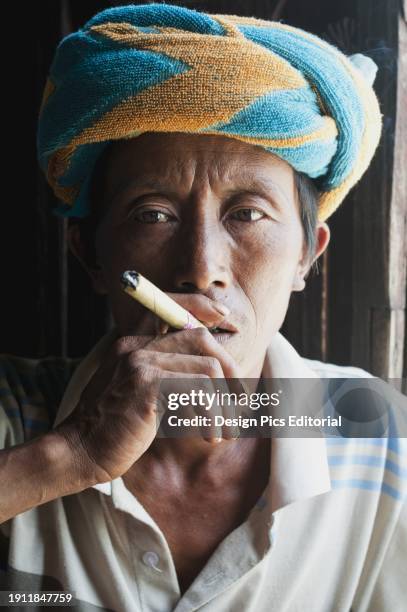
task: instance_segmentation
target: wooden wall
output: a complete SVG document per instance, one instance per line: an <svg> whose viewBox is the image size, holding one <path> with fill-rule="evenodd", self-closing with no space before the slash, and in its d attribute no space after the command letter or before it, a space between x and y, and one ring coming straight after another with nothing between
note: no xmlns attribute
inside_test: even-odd
<svg viewBox="0 0 407 612"><path fill-rule="evenodd" d="M319 34L349 53L362 52L372 57L379 66L376 88L383 112L384 130L380 148L369 171L329 222L332 234L331 245L320 263L320 273L309 278L305 292L293 295L283 331L303 355L314 358L361 366L382 377L406 377L407 355L405 339L407 187L406 182L407 105L402 102L407 100L407 45L405 3L401 0L250 0L186 0L174 3L204 10L280 19ZM79 27L98 10L123 3L101 0L41 0L28 7L19 41L23 53L13 56L11 66L16 78L16 91L23 101L23 112L15 110L14 122L21 127L22 140L18 140L9 163L10 174L18 157L18 173L10 189L11 197L3 205L2 242L3 284L1 351L30 356L57 354L75 356L84 354L107 328L108 316L105 301L92 293L85 276L66 248L66 223L48 212L55 199L37 167L35 156L36 117L47 72L57 43L62 36ZM19 21L19 6L9 6L5 21Z"/></svg>

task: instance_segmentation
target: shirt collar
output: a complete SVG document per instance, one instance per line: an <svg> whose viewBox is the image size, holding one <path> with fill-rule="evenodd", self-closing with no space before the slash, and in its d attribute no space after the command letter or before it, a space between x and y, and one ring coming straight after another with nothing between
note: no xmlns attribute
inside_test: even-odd
<svg viewBox="0 0 407 612"><path fill-rule="evenodd" d="M305 498L313 497L331 490L331 484L327 454L326 442L324 437L314 438L307 438L278 437L272 439L271 450L271 465L269 486L266 491L271 513L287 505ZM316 373L310 368L293 347L281 334L277 333L268 347L262 374L265 380L272 378L283 378L318 379Z"/></svg>
<svg viewBox="0 0 407 612"><path fill-rule="evenodd" d="M291 503L327 492L331 487L325 439L321 438L273 438L271 446L271 455L270 480L265 495L271 513ZM82 391L98 368L107 349L118 336L114 329L104 336L77 367L66 389L56 416L54 426L60 424L72 411L79 401ZM317 378L317 376L309 367L292 346L281 334L277 332L267 350L263 368L263 378ZM102 483L92 487L106 495L112 495L112 483Z"/></svg>

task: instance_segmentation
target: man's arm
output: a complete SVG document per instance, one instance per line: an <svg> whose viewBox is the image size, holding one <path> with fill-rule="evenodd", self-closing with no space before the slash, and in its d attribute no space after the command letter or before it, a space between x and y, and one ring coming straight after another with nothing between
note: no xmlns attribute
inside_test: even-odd
<svg viewBox="0 0 407 612"><path fill-rule="evenodd" d="M190 379L193 385L199 375L206 383L212 378L239 378L239 370L233 359L205 327L157 336L129 336L120 338L107 350L104 360L83 391L79 402L67 419L51 431L29 442L0 451L0 522L53 499L78 492L95 484L110 481L123 475L149 447L155 438L160 402L160 382L164 379ZM181 297L191 314L215 327L225 316L212 308L210 299L193 295L191 305L185 296ZM208 432L208 439L214 438L214 432ZM230 435L225 429L225 437Z"/></svg>
<svg viewBox="0 0 407 612"><path fill-rule="evenodd" d="M57 432L51 432L29 442L4 450L0 450L0 524L20 513L57 498L78 492L95 484L91 477L91 471L87 469L87 462L83 460L82 455L71 448L66 439Z"/></svg>

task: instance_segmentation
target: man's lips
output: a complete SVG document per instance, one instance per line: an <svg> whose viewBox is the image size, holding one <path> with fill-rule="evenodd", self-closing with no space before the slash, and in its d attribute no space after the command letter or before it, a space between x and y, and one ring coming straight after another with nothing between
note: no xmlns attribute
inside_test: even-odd
<svg viewBox="0 0 407 612"><path fill-rule="evenodd" d="M213 333L220 333L224 332L233 333L237 333L238 329L230 322L225 319L225 320L221 321L218 325L207 329Z"/></svg>
<svg viewBox="0 0 407 612"><path fill-rule="evenodd" d="M213 334L220 334L224 333L229 334L233 334L238 332L238 328L230 322L226 320L221 321L218 325L210 327L206 325L207 329ZM167 330L170 332L180 331L170 326Z"/></svg>

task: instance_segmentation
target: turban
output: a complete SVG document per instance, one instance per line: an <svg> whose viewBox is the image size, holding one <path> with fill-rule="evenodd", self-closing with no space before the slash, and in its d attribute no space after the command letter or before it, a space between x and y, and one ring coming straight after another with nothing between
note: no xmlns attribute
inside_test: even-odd
<svg viewBox="0 0 407 612"><path fill-rule="evenodd" d="M369 165L380 138L381 117L377 100L372 88L360 69L360 62L353 62L337 49L314 35L278 22L228 15L213 15L165 4L123 6L104 10L89 21L79 31L64 38L57 49L45 88L39 117L38 146L39 161L56 195L63 202L58 211L64 216L85 217L89 212L88 192L95 163L106 146L112 141L135 137L146 132L177 132L226 136L261 147L289 163L294 169L315 179L320 193L318 215L324 221L338 206Z"/></svg>

